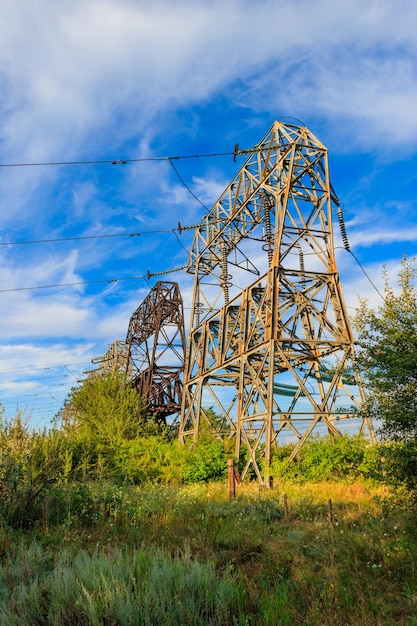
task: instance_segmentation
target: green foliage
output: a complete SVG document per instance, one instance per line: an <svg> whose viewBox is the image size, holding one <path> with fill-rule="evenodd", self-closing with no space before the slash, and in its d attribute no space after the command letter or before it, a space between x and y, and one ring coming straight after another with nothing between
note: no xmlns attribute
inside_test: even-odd
<svg viewBox="0 0 417 626"><path fill-rule="evenodd" d="M170 484L174 483L207 481L220 479L224 478L227 472L227 456L224 443L207 432L197 441L183 445L176 441L171 441L162 435L153 435L145 437L139 437L133 440L124 442L118 449L114 456L113 462L114 470L113 475L118 476L121 480L137 484L142 484L146 482Z"/></svg>
<svg viewBox="0 0 417 626"><path fill-rule="evenodd" d="M303 447L301 455L300 470L307 480L317 481L322 480L333 480L348 479L353 480L359 478L361 464L363 460L366 447L369 445L362 437L351 437L344 435L338 437L330 436L323 439L312 439L308 444Z"/></svg>
<svg viewBox="0 0 417 626"><path fill-rule="evenodd" d="M39 517L48 488L51 484L60 479L65 479L69 470L65 452L66 448L65 434L61 431L54 429L50 431L34 432L29 429L20 413L13 420L9 421L0 418L0 514L4 522L16 526L23 526L30 525Z"/></svg>
<svg viewBox="0 0 417 626"><path fill-rule="evenodd" d="M271 471L273 478L307 482L332 481L353 481L359 479L382 480L381 458L382 454L375 445L370 445L368 441L361 436L354 436L342 435L338 437L330 436L312 438L306 442L300 450L296 460L289 462L289 458L294 446L287 446L275 449L272 454Z"/></svg>
<svg viewBox="0 0 417 626"><path fill-rule="evenodd" d="M396 446L391 447L388 454L389 460L386 465L387 479L395 483L401 482L414 489L417 485L417 465L414 460L417 447L417 405L416 398L417 376L417 290L414 283L417 276L417 269L411 261L404 259L399 274L400 293L395 293L385 276L384 302L376 311L371 309L365 299L361 301L355 320L360 348L358 352L358 361L367 391L367 400L365 410L375 419L382 422L380 433L384 440L397 442Z"/></svg>
<svg viewBox="0 0 417 626"><path fill-rule="evenodd" d="M227 462L228 454L224 443L221 439L217 438L208 431L204 432L199 437L198 442L188 443L183 447L183 457L182 478L187 482L193 483L197 482L223 479L227 474Z"/></svg>
<svg viewBox="0 0 417 626"><path fill-rule="evenodd" d="M85 479L91 477L117 476L120 469L119 459L130 442L147 435L152 435L158 432L158 426L150 417L142 400L135 389L126 384L126 378L121 372L88 379L81 387L73 389L68 399L67 403L73 407L73 423L64 427L72 443L73 468L79 476Z"/></svg>
<svg viewBox="0 0 417 626"><path fill-rule="evenodd" d="M367 409L372 417L382 421L381 435L388 440L417 440L417 407L416 398L417 376L417 290L413 283L417 275L417 269L410 261L404 259L399 274L400 293L396 294L385 276L384 302L376 311L370 308L367 300L361 300L360 307L354 320L360 348L357 356L367 390Z"/></svg>
<svg viewBox="0 0 417 626"><path fill-rule="evenodd" d="M118 451L115 460L115 465L120 476L126 481L136 484L147 482L162 482L166 483L179 482L182 477L183 452L182 447L177 441L170 441L162 435L152 435L147 437L143 437L130 441L125 441Z"/></svg>
<svg viewBox="0 0 417 626"><path fill-rule="evenodd" d="M75 422L83 439L93 441L97 446L107 450L110 447L117 447L126 440L131 440L144 433L147 429L149 421L146 408L136 390L127 384L125 376L121 372L88 379L81 387L74 389L70 395L69 401L75 409Z"/></svg>
<svg viewBox="0 0 417 626"><path fill-rule="evenodd" d="M383 461L383 469L386 481L398 487L402 485L412 492L417 493L417 441L404 440L406 441L399 441L385 442L380 447L381 454Z"/></svg>

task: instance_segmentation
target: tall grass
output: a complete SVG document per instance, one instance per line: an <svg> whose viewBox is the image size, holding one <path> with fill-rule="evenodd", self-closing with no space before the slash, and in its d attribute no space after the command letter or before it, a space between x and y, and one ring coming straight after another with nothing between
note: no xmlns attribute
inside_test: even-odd
<svg viewBox="0 0 417 626"><path fill-rule="evenodd" d="M68 549L61 550L52 556L42 550L37 541L26 547L22 545L14 552L13 558L2 564L0 571L0 579L2 584L0 618L1 626L74 625L116 624L153 626L157 624L176 625L211 624L215 625L242 624L246 622L243 605L244 588L229 573L217 574L212 565L182 558L173 558L156 550L148 549L113 549L97 551L90 554L82 549L73 557Z"/></svg>
<svg viewBox="0 0 417 626"><path fill-rule="evenodd" d="M105 483L89 485L65 500L62 491L48 505L52 508L37 527L23 532L0 526L0 623L6 625L69 625L190 624L331 625L362 626L413 624L417 601L417 536L414 514L408 503L363 484L319 484L287 485L264 492L254 485L241 486L234 501L228 501L226 486L212 484L183 487L122 487ZM53 508L65 501L66 507L61 520ZM329 520L328 501L332 498L334 518ZM289 500L284 510L284 492Z"/></svg>

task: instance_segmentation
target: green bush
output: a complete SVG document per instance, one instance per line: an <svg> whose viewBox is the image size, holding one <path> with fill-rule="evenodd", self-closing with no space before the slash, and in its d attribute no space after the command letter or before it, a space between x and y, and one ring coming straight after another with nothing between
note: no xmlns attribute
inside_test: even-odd
<svg viewBox="0 0 417 626"><path fill-rule="evenodd" d="M311 481L326 480L355 479L359 477L360 473L360 466L363 460L365 448L369 444L361 437L350 437L345 434L339 437L313 438L302 448L300 468L306 479Z"/></svg>
<svg viewBox="0 0 417 626"><path fill-rule="evenodd" d="M228 455L223 441L213 437L208 434L204 434L197 443L189 444L185 446L183 451L184 457L182 471L182 476L184 481L194 483L202 481L217 480L224 479L227 474L227 461Z"/></svg>
<svg viewBox="0 0 417 626"><path fill-rule="evenodd" d="M64 432L54 429L48 431L34 432L29 429L22 416L18 414L13 421L0 420L0 512L3 522L12 526L29 526L33 524L43 515L44 497L53 483L60 480L65 480L70 470L66 456L66 438Z"/></svg>
<svg viewBox="0 0 417 626"><path fill-rule="evenodd" d="M403 441L398 441L384 442L380 447L380 453L383 460L383 470L385 474L385 479L387 483L397 486L405 486L409 491L417 492L417 442L414 440L407 440Z"/></svg>
<svg viewBox="0 0 417 626"><path fill-rule="evenodd" d="M138 438L132 441L126 441L120 448L115 457L115 465L119 475L123 480L137 484L145 482L158 482L171 483L180 481L182 472L182 450L177 441L170 441L159 435Z"/></svg>
<svg viewBox="0 0 417 626"><path fill-rule="evenodd" d="M294 447L286 446L273 450L271 465L271 474L273 478L280 479L316 482L321 481L353 480L360 479L380 480L383 478L381 464L381 452L378 445L371 445L363 436L354 436L342 435L338 437L329 436L313 438L306 442L300 450L296 459L290 462L289 457Z"/></svg>

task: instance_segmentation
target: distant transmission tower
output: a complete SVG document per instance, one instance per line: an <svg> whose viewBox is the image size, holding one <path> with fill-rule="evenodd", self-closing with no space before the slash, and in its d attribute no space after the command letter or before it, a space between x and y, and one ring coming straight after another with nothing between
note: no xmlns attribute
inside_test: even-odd
<svg viewBox="0 0 417 626"><path fill-rule="evenodd" d="M123 373L125 371L128 363L128 348L125 341L117 340L111 344L106 352L103 356L93 358L92 363L99 365L99 368L88 373L99 376L103 376L107 374L114 374L118 371Z"/></svg>
<svg viewBox="0 0 417 626"><path fill-rule="evenodd" d="M188 436L197 436L204 420L210 423L209 407L219 415L218 434L235 439L236 457L240 459L245 448L247 461L242 477L252 468L260 482L269 484L271 452L278 440L295 442L293 458L311 434L320 430L340 436L342 422L374 436L371 420L356 415L363 400L363 390L354 368L353 338L336 268L332 224L332 210L339 202L330 184L327 149L306 127L276 122L261 142L248 152L249 158L196 230L186 270L195 277L179 436L182 441Z"/></svg>
<svg viewBox="0 0 417 626"><path fill-rule="evenodd" d="M177 282L158 281L131 317L126 340L129 357L127 364L127 373L133 386L155 414L159 421L167 424L167 418L175 414L180 415L183 393L182 378L184 369L185 351L185 337L183 303Z"/></svg>

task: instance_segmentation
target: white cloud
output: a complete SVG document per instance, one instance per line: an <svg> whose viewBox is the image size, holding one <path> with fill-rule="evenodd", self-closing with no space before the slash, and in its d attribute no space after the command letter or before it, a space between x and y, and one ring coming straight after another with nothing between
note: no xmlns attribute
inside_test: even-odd
<svg viewBox="0 0 417 626"><path fill-rule="evenodd" d="M98 0L28 1L3 0L0 18L0 76L1 98L0 163L103 159L178 154L192 146L233 149L235 141L257 142L275 118L286 114L321 127L324 143L340 154L373 159L373 170L349 187L348 199L356 214L348 229L351 245L366 250L376 245L408 242L414 244L416 238L414 198L395 206L372 199L372 188L381 187L385 164L414 154L417 137L415 106L417 98L416 41L417 3L404 0L338 0L254 0L198 0L192 1ZM125 166L0 168L0 241L153 230L198 223L205 212L175 175L169 163L152 162ZM41 342L53 342L60 361L72 361L72 351L104 353L108 344L125 336L129 318L148 292L148 284L138 281L136 293L132 283L100 284L94 289L83 285L66 290L1 293L0 320L7 346L32 345L34 364L54 362L54 351L36 354ZM173 235L147 235L133 241L112 239L64 245L1 249L1 289L113 278L161 270L183 263L192 235L187 230L178 243ZM178 172L197 197L209 207L216 201L239 166L230 162L180 163ZM351 258L342 264L349 301L373 288ZM190 277L183 277L186 306L191 304ZM366 266L378 274L379 262ZM19 363L15 346L12 359Z"/></svg>
<svg viewBox="0 0 417 626"><path fill-rule="evenodd" d="M355 248L361 246L371 246L375 244L391 243L396 242L417 242L417 227L415 226L411 228L384 230L364 230L360 232L357 232L350 237L350 241Z"/></svg>
<svg viewBox="0 0 417 626"><path fill-rule="evenodd" d="M3 129L6 145L22 154L40 159L59 154L65 144L67 155L95 129L107 127L116 121L117 131L96 138L98 147L140 129L152 119L155 125L159 113L168 106L200 101L241 80L240 99L250 104L260 84L271 105L298 108L308 99L309 107L371 125L369 131L361 134L360 140L385 128L388 135L417 133L412 108L416 92L415 60L416 44L412 25L417 19L417 9L413 3L405 3L401 10L389 0L370 3L366 10L361 2L320 0L314 4L303 2L256 2L252 3L188 2L160 2L149 4L133 2L79 1L69 3L25 2L24 13L20 4L8 2L4 9L7 19L1 29L0 59L3 78L14 86L8 97L8 120ZM392 119L401 119L401 124L392 129Z"/></svg>

